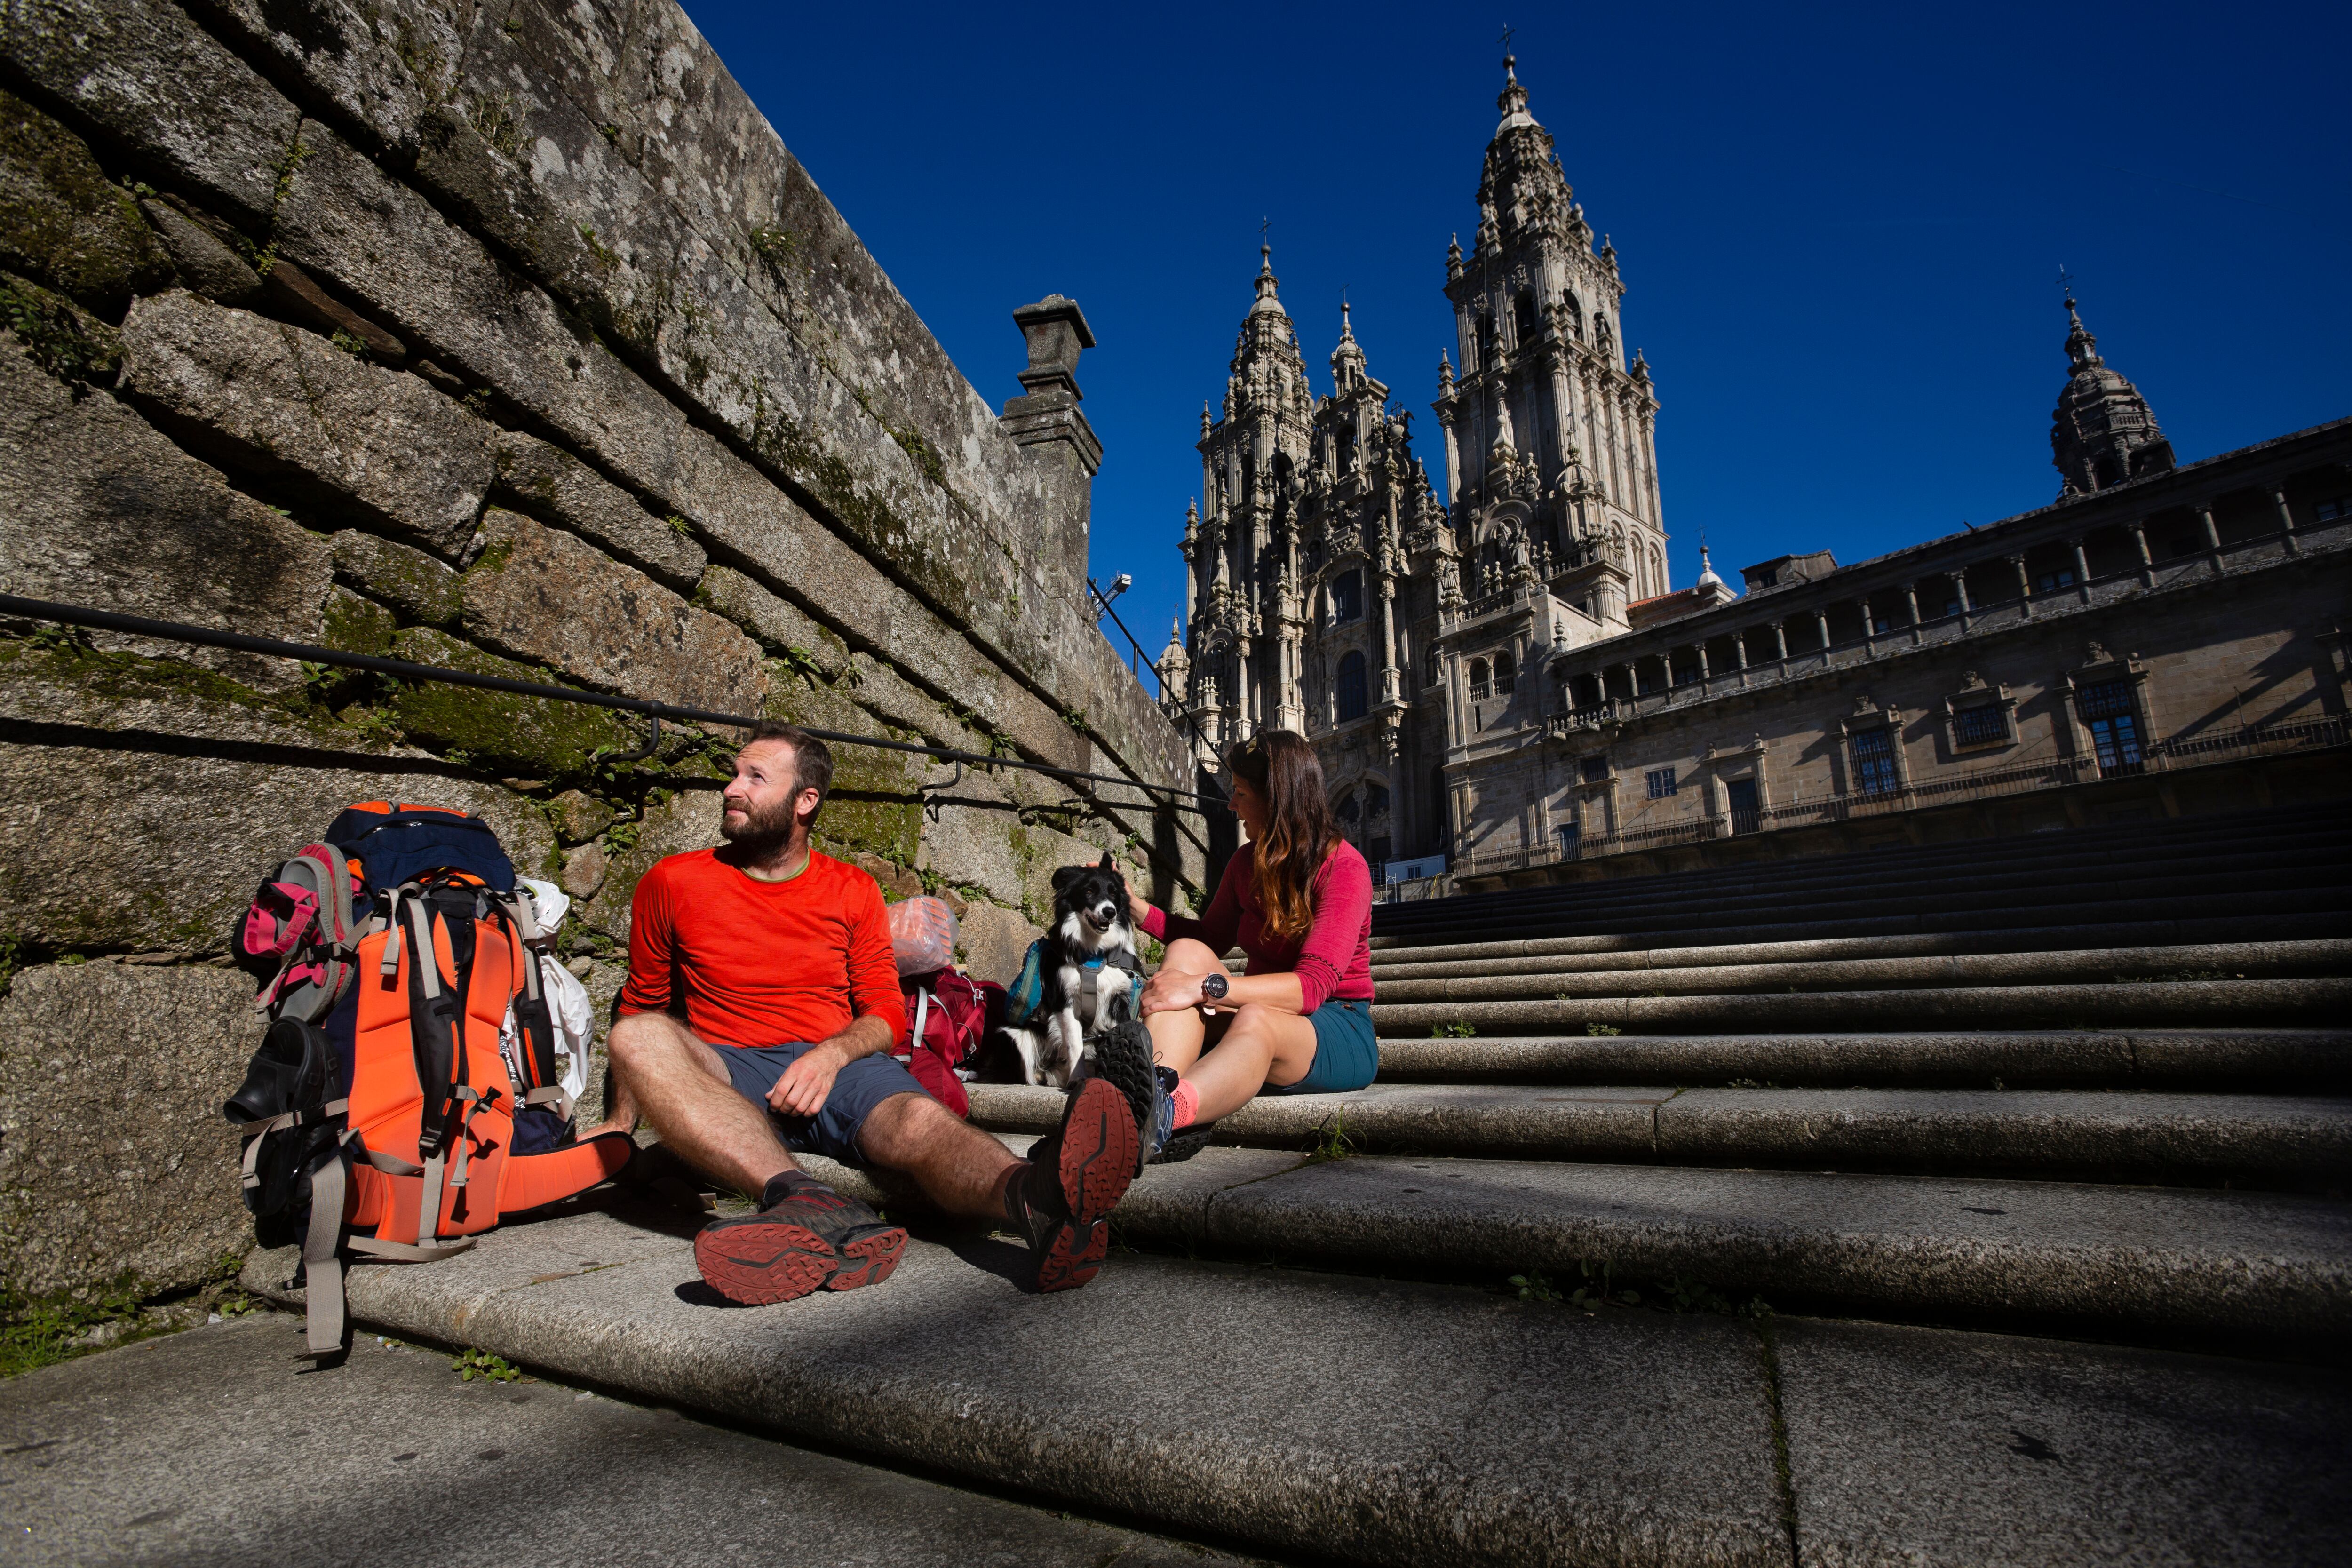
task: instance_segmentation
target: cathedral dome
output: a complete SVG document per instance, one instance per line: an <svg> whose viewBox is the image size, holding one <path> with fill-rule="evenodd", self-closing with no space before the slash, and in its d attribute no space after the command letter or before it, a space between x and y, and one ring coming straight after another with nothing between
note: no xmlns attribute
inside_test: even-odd
<svg viewBox="0 0 2352 1568"><path fill-rule="evenodd" d="M2107 365L2096 351L2096 341L2079 318L2076 301L2070 295L2064 301L2072 324L2066 345L2073 374L2061 393L2053 416L2052 437L2054 465L2062 474L2061 497L2091 493L2174 467L2173 454L2147 402L2129 380Z"/></svg>

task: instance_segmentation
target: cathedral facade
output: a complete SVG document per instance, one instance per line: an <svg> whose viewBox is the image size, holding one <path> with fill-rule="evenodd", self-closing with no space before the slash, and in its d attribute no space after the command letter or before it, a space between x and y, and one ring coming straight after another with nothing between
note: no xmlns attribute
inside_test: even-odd
<svg viewBox="0 0 2352 1568"><path fill-rule="evenodd" d="M2060 496L2052 507L1846 567L1818 551L1745 567L1738 594L1706 563L1689 587L1669 581L1650 368L1624 353L1617 252L1589 226L1507 58L1500 121L1484 156L1473 248L1448 247L1445 285L1457 338L1436 369L1442 496L1342 315L1328 396L1318 396L1265 251L1218 410L1201 416L1202 492L1183 531L1189 615L1160 662L1166 707L1204 761L1265 727L1301 731L1319 752L1342 827L1376 867L1442 857L1452 886L1612 874L1760 835L1780 854L1900 835L2032 831L2111 812L2179 811L2209 784L2221 802L2270 789L2267 758L2342 747L2351 660L2341 628L2352 537L2352 420L2181 467L2138 389L2104 361L2069 296L2068 368L2050 434ZM2180 770L2217 762L2255 768L2181 784Z"/></svg>

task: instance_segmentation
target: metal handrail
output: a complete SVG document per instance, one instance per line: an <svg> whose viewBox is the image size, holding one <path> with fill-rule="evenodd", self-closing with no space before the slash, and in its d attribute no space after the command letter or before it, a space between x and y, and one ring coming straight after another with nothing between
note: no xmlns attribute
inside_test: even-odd
<svg viewBox="0 0 2352 1568"><path fill-rule="evenodd" d="M363 670L411 680L432 681L631 712L653 718L749 728L760 721L755 717L467 671L8 595L0 595L0 614ZM1015 758L986 755L967 751L804 727L804 732L831 743L893 751L985 766L1021 769L1065 780L1121 785L1171 797L1170 807L1208 815L1202 806L1180 804L1192 800L1223 805L1222 796L1118 775L1103 775Z"/></svg>

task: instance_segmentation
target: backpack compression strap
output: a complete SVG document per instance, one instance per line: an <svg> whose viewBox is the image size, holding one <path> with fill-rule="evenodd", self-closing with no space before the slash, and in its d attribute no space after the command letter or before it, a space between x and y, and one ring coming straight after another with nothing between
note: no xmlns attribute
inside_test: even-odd
<svg viewBox="0 0 2352 1568"><path fill-rule="evenodd" d="M520 1045L521 1066L530 1082L518 1085L520 1106L554 1105L566 1122L572 1119L573 1105L561 1084L555 1058L554 1028L539 963L551 944L537 924L534 908L525 891L497 897L495 906L511 924L517 946L516 965L523 980L513 1005Z"/></svg>

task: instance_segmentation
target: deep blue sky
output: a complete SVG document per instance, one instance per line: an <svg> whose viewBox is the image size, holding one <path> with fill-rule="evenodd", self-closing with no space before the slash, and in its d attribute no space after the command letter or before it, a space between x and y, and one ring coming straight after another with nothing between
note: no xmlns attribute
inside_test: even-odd
<svg viewBox="0 0 2352 1568"><path fill-rule="evenodd" d="M1101 345L1081 363L1086 410L1107 448L1094 499L1093 571L1137 575L1121 612L1156 654L1182 584L1174 544L1198 479L1198 410L1218 398L1269 216L1276 274L1321 388L1345 289L1371 369L1419 418L1416 447L1442 487L1442 447L1427 407L1453 321L1440 291L1448 235L1473 230L1481 154L1496 121L1501 22L1516 22L1519 73L1591 223L1613 236L1626 280L1626 342L1646 351L1660 389L1660 470L1676 586L1695 577L1702 530L1722 574L1787 550L1829 547L1847 563L2053 500L2048 423L2065 370L2056 269L2065 263L2107 360L2140 385L2183 459L2205 457L2352 412L2352 135L2344 87L2352 12L2342 5L2123 5L1516 7L1475 20L1447 5L1202 5L1008 13L992 6L814 7L687 0L688 13L982 394L1001 405L1023 359L1010 309L1057 290L1079 300Z"/></svg>

